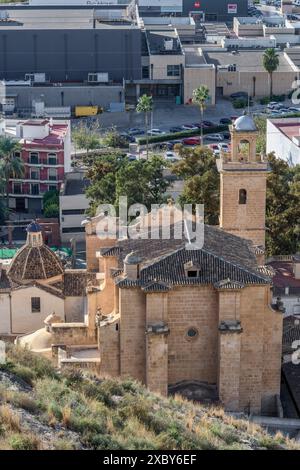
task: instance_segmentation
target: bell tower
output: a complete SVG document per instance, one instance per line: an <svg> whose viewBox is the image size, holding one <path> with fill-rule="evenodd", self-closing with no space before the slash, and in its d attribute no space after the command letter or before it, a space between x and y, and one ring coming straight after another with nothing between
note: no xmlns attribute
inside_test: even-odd
<svg viewBox="0 0 300 470"><path fill-rule="evenodd" d="M251 240L253 244L264 248L265 244L265 222L266 200L266 179L268 171L268 163L261 155L257 155L256 150L256 143L258 132L255 124L252 118L246 114L237 119L230 128L231 136L231 151L228 153L223 152L219 161L218 167L220 174L220 226L223 230L243 238Z"/></svg>

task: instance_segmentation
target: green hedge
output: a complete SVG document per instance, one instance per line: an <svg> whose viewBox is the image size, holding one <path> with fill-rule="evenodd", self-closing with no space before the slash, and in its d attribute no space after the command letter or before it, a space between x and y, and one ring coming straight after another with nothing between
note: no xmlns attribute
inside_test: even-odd
<svg viewBox="0 0 300 470"><path fill-rule="evenodd" d="M149 136L149 144L154 143L165 142L171 140L175 140L190 137L196 136L200 136L201 130L197 129L198 130L184 131L174 133L170 133L156 136ZM221 125L213 127L203 129L203 134L210 134L217 133L225 131L228 131L228 125ZM137 139L138 144L142 145L146 144L146 137L141 137Z"/></svg>

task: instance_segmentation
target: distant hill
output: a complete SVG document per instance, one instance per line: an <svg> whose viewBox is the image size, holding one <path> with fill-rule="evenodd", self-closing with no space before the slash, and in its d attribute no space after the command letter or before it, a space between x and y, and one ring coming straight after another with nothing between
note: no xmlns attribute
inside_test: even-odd
<svg viewBox="0 0 300 470"><path fill-rule="evenodd" d="M245 420L236 419L228 415L220 408L206 408L187 401L179 397L164 398L151 393L138 383L128 379L121 381L113 379L100 380L73 370L61 374L45 359L34 355L26 350L10 345L8 349L8 358L5 364L0 365L0 449L27 450L52 449L145 449L149 450L228 449L236 450L245 449L300 449L299 445L279 434L272 436L268 434L258 426Z"/></svg>

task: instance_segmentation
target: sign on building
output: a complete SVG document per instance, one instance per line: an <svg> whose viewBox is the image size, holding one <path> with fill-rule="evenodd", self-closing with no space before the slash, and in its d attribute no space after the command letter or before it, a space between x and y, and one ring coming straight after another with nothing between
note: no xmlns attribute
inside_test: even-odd
<svg viewBox="0 0 300 470"><path fill-rule="evenodd" d="M227 5L228 7L228 14L237 14L237 4L229 4Z"/></svg>

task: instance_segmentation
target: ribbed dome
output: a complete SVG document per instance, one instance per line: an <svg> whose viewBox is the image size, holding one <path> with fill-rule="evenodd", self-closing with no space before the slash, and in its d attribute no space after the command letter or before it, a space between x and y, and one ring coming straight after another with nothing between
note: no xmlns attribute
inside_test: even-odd
<svg viewBox="0 0 300 470"><path fill-rule="evenodd" d="M28 243L18 251L13 259L7 274L14 280L19 281L39 280L52 278L63 273L63 267L58 257L45 245L37 246L33 246Z"/></svg>
<svg viewBox="0 0 300 470"><path fill-rule="evenodd" d="M243 115L236 119L233 125L236 131L252 131L252 132L257 130L256 126L253 120L250 116L246 115Z"/></svg>

